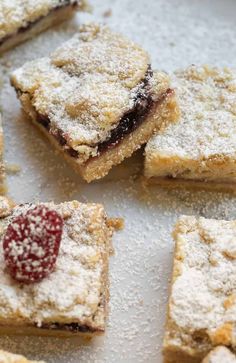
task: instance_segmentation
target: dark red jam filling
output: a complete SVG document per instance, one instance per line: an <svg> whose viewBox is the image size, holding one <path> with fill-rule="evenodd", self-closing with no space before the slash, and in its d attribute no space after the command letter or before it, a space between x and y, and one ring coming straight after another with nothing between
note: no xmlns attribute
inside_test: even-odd
<svg viewBox="0 0 236 363"><path fill-rule="evenodd" d="M125 136L129 135L143 123L150 109L152 108L153 104L161 103L168 95L172 93L172 89L168 89L158 100L154 100L151 90L150 84L150 80L153 74L150 65L144 79L141 83L135 98L133 108L123 116L119 123L117 127L112 130L108 139L102 142L97 144L98 153L102 153L114 147L123 140ZM50 128L50 119L46 116L37 113L37 122L41 124L54 137L67 153L72 157L78 158L80 153L67 145L66 139L63 135L62 130L58 129L54 130ZM19 90L16 91L21 95L23 93Z"/></svg>
<svg viewBox="0 0 236 363"><path fill-rule="evenodd" d="M73 333L80 333L78 332L85 333L94 333L99 331L100 330L96 329L90 327L86 325L79 325L78 323L64 324L54 323L52 324L43 324L42 328L54 330L60 330L69 331Z"/></svg>
<svg viewBox="0 0 236 363"><path fill-rule="evenodd" d="M49 12L46 16L48 16L64 7L66 7L69 5L71 5L73 7L77 6L77 2L71 3L70 4L70 0L59 0L58 3L58 5L51 10ZM20 27L17 31L17 34L24 33L24 32L28 31L32 28L44 18L45 18L45 16L41 16L36 20L32 22L28 22L25 26ZM5 42L16 35L16 34L10 34L12 35L8 35L1 39L0 40L0 46Z"/></svg>

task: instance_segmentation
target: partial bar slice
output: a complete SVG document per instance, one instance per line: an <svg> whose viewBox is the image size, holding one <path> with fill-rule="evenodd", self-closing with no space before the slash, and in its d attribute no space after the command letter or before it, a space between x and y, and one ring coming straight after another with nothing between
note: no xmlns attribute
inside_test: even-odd
<svg viewBox="0 0 236 363"><path fill-rule="evenodd" d="M3 363L45 363L41 361L35 361L29 360L22 356L23 355L14 354L1 350L0 351L0 362Z"/></svg>
<svg viewBox="0 0 236 363"><path fill-rule="evenodd" d="M124 158L128 157L151 137L154 130L159 127L166 118L171 119L176 117L176 105L173 91L169 87L169 80L166 74L152 71L149 57L145 51L119 34L114 33L106 27L94 24L81 26L81 31L54 52L49 58L45 58L28 63L13 73L11 80L25 111L32 119L34 123L42 129L57 148L62 151L67 158L88 182L105 176L113 165L119 164Z"/></svg>
<svg viewBox="0 0 236 363"><path fill-rule="evenodd" d="M173 76L173 83L180 108L181 115L179 121L162 128L148 143L146 147L145 176L157 183L169 186L205 187L211 187L227 189L231 186L236 186L236 139L235 135L236 129L236 71L226 68L218 68L207 66L191 66L185 70L177 71Z"/></svg>
<svg viewBox="0 0 236 363"><path fill-rule="evenodd" d="M6 187L5 170L5 165L3 160L4 144L3 133L2 122L1 113L0 115L0 195L4 195L6 192Z"/></svg>
<svg viewBox="0 0 236 363"><path fill-rule="evenodd" d="M211 220L192 216L182 216L177 223L173 234L176 245L174 257L174 264L171 291L169 301L167 322L163 350L164 356L167 362L182 363L199 363L216 345L224 345L235 351L236 327L236 285L235 281L236 267L236 221Z"/></svg>
<svg viewBox="0 0 236 363"><path fill-rule="evenodd" d="M111 222L107 218L102 205L98 204L83 204L75 201L58 204L50 203L40 203L39 206L45 206L51 210L55 211L63 218L63 230L59 252L54 270L49 275L39 282L28 284L20 282L12 278L5 262L3 248L3 240L8 226L17 228L14 219L20 215L26 216L27 212L33 209L36 205L30 204L19 205L10 209L8 204L5 209L1 202L0 237L1 244L0 263L0 334L48 335L61 336L69 336L75 334L92 336L104 332L108 311L109 289L108 267L111 248L111 240L113 229Z"/></svg>
<svg viewBox="0 0 236 363"><path fill-rule="evenodd" d="M52 26L70 18L76 10L85 8L85 0L40 0L36 1L32 0L5 0L0 2L0 54L21 43L33 37L39 33Z"/></svg>
<svg viewBox="0 0 236 363"><path fill-rule="evenodd" d="M208 354L202 362L203 363L236 363L236 359L235 355L230 352L230 350L222 346L216 348L211 352Z"/></svg>

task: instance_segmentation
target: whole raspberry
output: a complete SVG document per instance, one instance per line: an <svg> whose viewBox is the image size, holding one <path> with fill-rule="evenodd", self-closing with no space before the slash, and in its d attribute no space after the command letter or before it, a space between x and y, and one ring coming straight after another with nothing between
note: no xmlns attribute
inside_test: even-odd
<svg viewBox="0 0 236 363"><path fill-rule="evenodd" d="M4 258L9 272L12 277L18 281L28 283L38 282L51 273L55 265L59 250L62 235L63 221L61 217L57 212L39 204L38 206L25 212L13 219L7 228L3 241Z"/></svg>

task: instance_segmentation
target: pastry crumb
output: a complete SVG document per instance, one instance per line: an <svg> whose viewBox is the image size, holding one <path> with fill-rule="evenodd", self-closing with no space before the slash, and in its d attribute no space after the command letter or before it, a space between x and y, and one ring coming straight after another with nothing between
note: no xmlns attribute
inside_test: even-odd
<svg viewBox="0 0 236 363"><path fill-rule="evenodd" d="M6 164L6 170L7 174L16 174L20 172L21 171L21 167L19 165L15 164Z"/></svg>
<svg viewBox="0 0 236 363"><path fill-rule="evenodd" d="M122 218L112 218L108 219L107 223L109 227L111 227L116 230L123 230L124 228L124 219Z"/></svg>

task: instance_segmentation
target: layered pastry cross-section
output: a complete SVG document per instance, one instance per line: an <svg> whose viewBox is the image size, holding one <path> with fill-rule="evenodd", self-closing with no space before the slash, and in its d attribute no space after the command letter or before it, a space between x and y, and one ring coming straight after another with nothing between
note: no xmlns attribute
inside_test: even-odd
<svg viewBox="0 0 236 363"><path fill-rule="evenodd" d="M236 363L236 356L230 352L230 350L225 347L221 346L220 346L216 348L211 352L205 358L202 362L203 363Z"/></svg>
<svg viewBox="0 0 236 363"><path fill-rule="evenodd" d="M145 172L146 177L158 183L169 186L206 187L213 187L227 189L234 186L236 181L236 75L236 71L228 68L219 68L207 66L191 66L186 69L175 72L173 76L173 85L180 108L181 115L178 121L162 128L148 143L146 149Z"/></svg>
<svg viewBox="0 0 236 363"><path fill-rule="evenodd" d="M7 352L2 350L0 350L0 362L3 363L46 363L42 361L34 361L26 359L24 356Z"/></svg>
<svg viewBox="0 0 236 363"><path fill-rule="evenodd" d="M24 109L36 125L42 129L57 148L63 152L66 157L88 182L106 175L113 165L119 164L124 158L128 157L151 137L152 133L166 118L170 120L176 118L177 109L173 90L170 89L168 76L164 73L152 71L148 54L140 47L122 36L111 31L108 27L95 24L88 24L81 27L80 31L70 40L53 52L50 57L37 60L26 64L12 74L11 80Z"/></svg>
<svg viewBox="0 0 236 363"><path fill-rule="evenodd" d="M83 10L86 6L85 0L37 0L39 1L31 0L2 0L0 3L0 54L17 45L31 38L51 26L59 23L70 18L75 11L75 10L79 9Z"/></svg>
<svg viewBox="0 0 236 363"><path fill-rule="evenodd" d="M12 208L1 206L0 233L1 248L0 253L0 334L44 335L67 336L78 334L85 336L91 336L104 332L108 312L109 290L109 275L108 271L112 232L111 220L107 219L103 206L98 204L83 204L75 201L58 204L51 203L29 204L19 205ZM50 247L50 243L55 242L55 233L57 234L56 241L58 247L58 223L53 230L47 223L61 220L62 230L59 252L56 259L51 259L55 249ZM45 268L53 261L55 265L50 271ZM25 237L19 241L20 235ZM44 236L41 242L39 236ZM34 214L39 210L41 214ZM47 238L50 231L51 237ZM45 260L40 262L40 257ZM46 274L40 274L45 270ZM25 280L31 276L31 280ZM33 281L32 277L38 277ZM49 245L45 246L46 240Z"/></svg>
<svg viewBox="0 0 236 363"><path fill-rule="evenodd" d="M227 346L235 352L236 326L236 284L235 280L236 266L236 221L213 220L188 216L182 216L177 223L173 234L176 244L174 258L173 276L172 280L163 350L166 361L170 363L200 363L210 351L219 345Z"/></svg>

